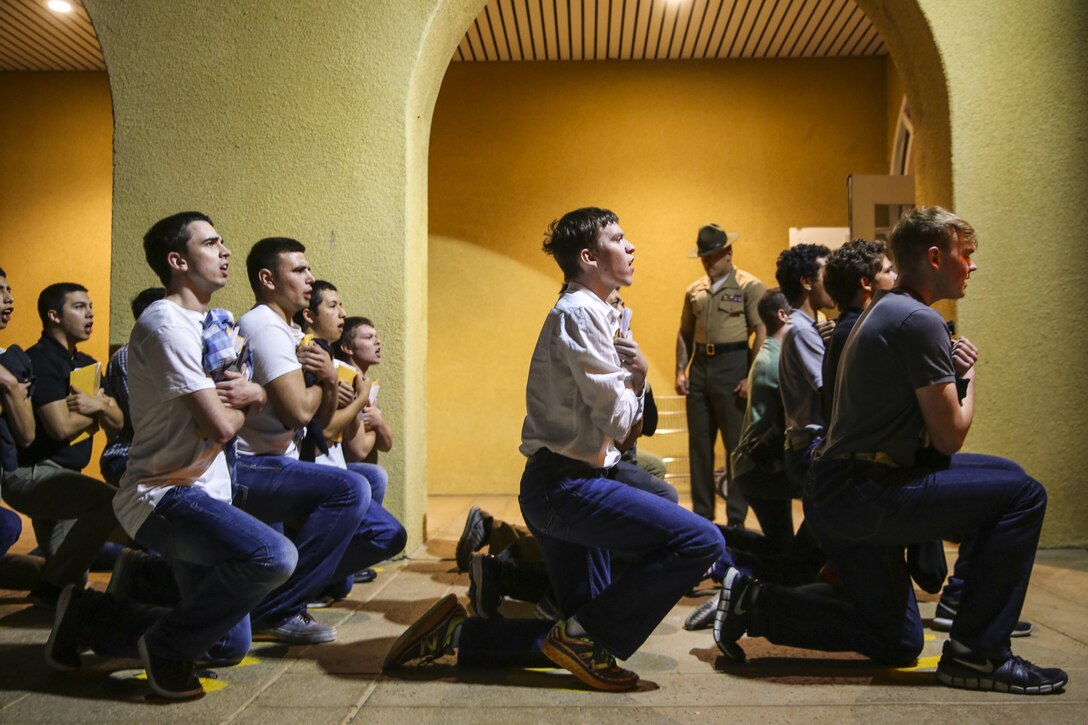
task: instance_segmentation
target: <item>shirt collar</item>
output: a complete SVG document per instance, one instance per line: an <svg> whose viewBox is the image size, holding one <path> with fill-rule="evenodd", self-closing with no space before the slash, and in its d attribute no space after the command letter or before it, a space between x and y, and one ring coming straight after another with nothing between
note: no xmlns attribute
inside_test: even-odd
<svg viewBox="0 0 1088 725"><path fill-rule="evenodd" d="M586 287L576 282L569 282L566 293L564 294L578 294L585 298L590 306L596 307L597 310L608 317L611 321L618 322L618 312Z"/></svg>
<svg viewBox="0 0 1088 725"><path fill-rule="evenodd" d="M54 348L54 350L58 352L66 359L72 359L78 354L78 350L71 352L54 338L43 332L38 344L43 343Z"/></svg>

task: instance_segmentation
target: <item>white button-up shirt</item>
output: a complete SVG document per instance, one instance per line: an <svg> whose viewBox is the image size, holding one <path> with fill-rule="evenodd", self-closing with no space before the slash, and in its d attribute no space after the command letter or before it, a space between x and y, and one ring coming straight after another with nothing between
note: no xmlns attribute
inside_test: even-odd
<svg viewBox="0 0 1088 725"><path fill-rule="evenodd" d="M618 328L619 314L595 294L577 283L571 283L549 314L540 333L531 361L526 392L527 414L523 425L521 451L526 457L545 447L558 454L582 461L595 468L607 468L618 462L621 454L614 443L626 438L643 413L643 397L635 394L630 384L631 374L622 368L613 342Z"/></svg>

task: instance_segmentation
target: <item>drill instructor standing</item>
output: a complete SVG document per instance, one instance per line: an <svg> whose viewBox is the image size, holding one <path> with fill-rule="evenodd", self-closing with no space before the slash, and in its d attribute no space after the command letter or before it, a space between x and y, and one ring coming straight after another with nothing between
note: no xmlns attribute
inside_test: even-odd
<svg viewBox="0 0 1088 725"><path fill-rule="evenodd" d="M766 288L758 278L733 266L733 246L740 234L733 232L727 233L717 224L708 224L699 230L696 249L688 256L700 258L706 274L686 289L676 351L676 392L686 397L693 512L710 520L714 519L714 444L720 430L727 455L736 447L741 433L746 395L747 376L751 358L748 342L750 334L755 334L753 350L758 352L767 334L758 314L758 302ZM748 505L738 490L733 487L727 500L727 518L730 525L743 525Z"/></svg>

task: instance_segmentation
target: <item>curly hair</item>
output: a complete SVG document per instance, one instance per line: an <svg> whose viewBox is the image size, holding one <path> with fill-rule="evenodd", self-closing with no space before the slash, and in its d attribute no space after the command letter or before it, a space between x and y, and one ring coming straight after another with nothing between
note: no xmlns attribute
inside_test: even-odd
<svg viewBox="0 0 1088 725"><path fill-rule="evenodd" d="M880 271L887 248L883 241L872 241L858 238L851 241L836 250L829 256L825 269L825 288L841 311L850 307L863 279L873 280Z"/></svg>
<svg viewBox="0 0 1088 725"><path fill-rule="evenodd" d="M783 292L791 304L795 306L801 301L804 295L804 290L801 280L808 279L813 281L817 278L820 267L819 260L830 256L830 251L828 247L818 244L799 244L783 251L778 257L777 264L776 278Z"/></svg>

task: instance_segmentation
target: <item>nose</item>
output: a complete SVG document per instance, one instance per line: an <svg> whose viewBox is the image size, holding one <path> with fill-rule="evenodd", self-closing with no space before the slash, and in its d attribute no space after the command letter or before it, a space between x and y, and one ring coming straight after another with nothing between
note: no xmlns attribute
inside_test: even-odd
<svg viewBox="0 0 1088 725"><path fill-rule="evenodd" d="M228 258L232 253L230 249L224 244L222 244L221 249L220 256L224 258Z"/></svg>

